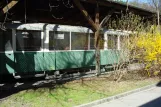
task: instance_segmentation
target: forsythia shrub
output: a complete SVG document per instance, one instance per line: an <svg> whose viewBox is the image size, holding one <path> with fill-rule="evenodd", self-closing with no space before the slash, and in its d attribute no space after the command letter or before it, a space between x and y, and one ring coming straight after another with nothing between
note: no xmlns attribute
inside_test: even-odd
<svg viewBox="0 0 161 107"><path fill-rule="evenodd" d="M160 73L161 67L161 34L158 32L152 33L154 32L151 32L143 34L140 33L138 37L138 40L136 41L137 57L140 60L145 64L145 69L147 72L149 76L156 75L158 75Z"/></svg>

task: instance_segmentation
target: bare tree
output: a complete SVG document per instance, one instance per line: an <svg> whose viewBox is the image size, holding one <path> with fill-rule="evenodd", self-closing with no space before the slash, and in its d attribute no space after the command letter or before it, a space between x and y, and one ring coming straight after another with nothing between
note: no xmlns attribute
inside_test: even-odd
<svg viewBox="0 0 161 107"><path fill-rule="evenodd" d="M149 4L154 8L157 14L157 23L159 31L160 31L160 16L161 6L160 8L161 4L161 0L149 0Z"/></svg>
<svg viewBox="0 0 161 107"><path fill-rule="evenodd" d="M126 0L126 4L127 6L126 11L128 11L129 0Z"/></svg>
<svg viewBox="0 0 161 107"><path fill-rule="evenodd" d="M120 36L120 40L119 43L117 43L111 42L111 39L108 40L108 44L110 47L113 43L118 45L120 42L120 49L111 51L110 57L108 57L108 60L112 61L116 58L117 60L112 64L114 71L114 80L118 82L123 76L126 72L126 68L128 64L132 64L135 60L138 54L136 47L136 42L138 38L138 33L141 32L145 32L144 30L148 29L150 22L146 22L146 24L143 19L139 16L132 13L126 12L128 13L121 13L121 17L119 17L108 22L107 27L107 28L112 29L118 29L125 32L130 31L130 36L126 35L122 36ZM146 27L148 28L145 28Z"/></svg>

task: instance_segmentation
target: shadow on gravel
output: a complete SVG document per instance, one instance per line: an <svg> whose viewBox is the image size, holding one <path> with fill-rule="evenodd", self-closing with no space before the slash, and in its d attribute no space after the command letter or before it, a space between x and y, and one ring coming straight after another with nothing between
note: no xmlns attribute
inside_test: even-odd
<svg viewBox="0 0 161 107"><path fill-rule="evenodd" d="M13 79L11 76L10 78L8 77L10 79L4 80L2 84L0 82L0 101L4 100L6 98L11 95L19 92L25 90L31 89L35 90L39 88L52 88L54 87L56 82L54 81L56 80L46 80L43 78L36 78L20 79L19 80Z"/></svg>
<svg viewBox="0 0 161 107"><path fill-rule="evenodd" d="M3 81L2 82L1 84L0 82L0 101L4 100L4 99L13 94L15 94L21 91L27 90L31 89L36 90L40 88L43 88L54 89L56 85L61 85L66 83L67 82L72 81L78 79L79 79L84 76L85 76L87 75L82 72L79 76L70 75L70 74L65 77L60 77L53 79L45 79L44 77L40 78L30 78L14 79L13 76L8 76L4 77Z"/></svg>
<svg viewBox="0 0 161 107"><path fill-rule="evenodd" d="M159 81L157 85L155 86L160 87L161 87L161 80L160 83Z"/></svg>

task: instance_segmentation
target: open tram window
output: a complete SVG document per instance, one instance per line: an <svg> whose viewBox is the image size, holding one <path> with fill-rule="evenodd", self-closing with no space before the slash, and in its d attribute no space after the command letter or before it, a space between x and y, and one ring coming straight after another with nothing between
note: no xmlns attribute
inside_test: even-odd
<svg viewBox="0 0 161 107"><path fill-rule="evenodd" d="M88 44L89 46L88 41L88 37L89 33L80 33L72 32L71 39L72 37L71 43L72 47L71 45L72 50L88 50Z"/></svg>
<svg viewBox="0 0 161 107"><path fill-rule="evenodd" d="M49 34L49 50L69 50L70 48L70 33L68 32L52 31L50 31Z"/></svg>
<svg viewBox="0 0 161 107"><path fill-rule="evenodd" d="M117 41L118 37L117 35L108 35L108 49L117 49L117 45L118 39Z"/></svg>
<svg viewBox="0 0 161 107"><path fill-rule="evenodd" d="M12 31L10 30L6 30L8 31L0 31L0 52L9 51L13 51L12 44Z"/></svg>
<svg viewBox="0 0 161 107"><path fill-rule="evenodd" d="M22 30L24 31L17 31L16 34L16 41L17 39L16 46L16 50L19 51L39 51L41 48L41 31L30 31L24 30L26 31Z"/></svg>

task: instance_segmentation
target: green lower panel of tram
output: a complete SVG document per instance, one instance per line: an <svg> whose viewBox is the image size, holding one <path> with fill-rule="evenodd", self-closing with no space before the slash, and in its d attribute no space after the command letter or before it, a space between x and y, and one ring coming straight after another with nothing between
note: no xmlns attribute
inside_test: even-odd
<svg viewBox="0 0 161 107"><path fill-rule="evenodd" d="M22 74L25 73L25 74L30 73L37 73L43 71L51 71L63 69L79 68L86 67L95 66L95 51L62 51L58 52L26 52L4 53L0 53L0 74L11 74L15 72L16 73ZM114 63L117 63L118 57L114 51L110 50L102 50L100 51L101 59L100 57L101 63L101 65L106 65Z"/></svg>

